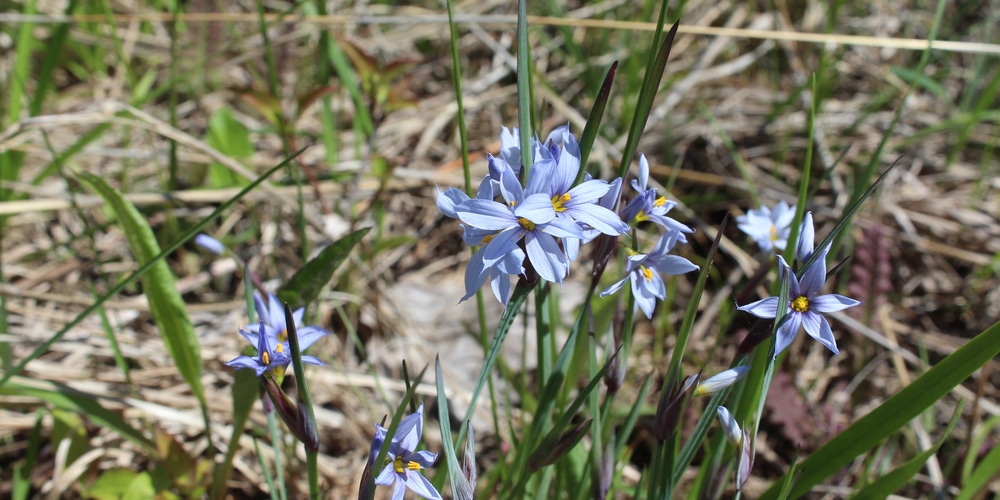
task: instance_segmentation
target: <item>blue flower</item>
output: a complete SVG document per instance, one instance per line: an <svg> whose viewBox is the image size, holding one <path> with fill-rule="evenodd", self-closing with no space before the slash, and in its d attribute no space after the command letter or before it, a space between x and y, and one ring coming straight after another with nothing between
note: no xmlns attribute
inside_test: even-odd
<svg viewBox="0 0 1000 500"><path fill-rule="evenodd" d="M597 230L605 234L614 236L628 232L629 226L621 220L619 216L610 209L598 204L600 200L611 188L610 184L602 180L587 180L574 186L580 167L579 145L566 127L561 127L552 133L561 132L562 148L554 158L540 161L534 165L526 190L531 193L543 193L549 196L557 218L563 218Z"/></svg>
<svg viewBox="0 0 1000 500"><path fill-rule="evenodd" d="M253 341L249 332L239 329L241 335L256 346L257 353L254 357L246 356L239 356L224 364L239 369L244 368L253 369L258 377L270 370L276 371L279 376L283 374L285 368L292 361L282 343L273 344L268 335L254 335ZM264 328L263 321L259 327ZM302 361L306 361L305 356ZM317 364L322 364L315 360Z"/></svg>
<svg viewBox="0 0 1000 500"><path fill-rule="evenodd" d="M558 244L556 238L572 237L577 238L583 237L579 225L565 219L557 218L551 200L545 193L524 191L510 166L505 165L501 173L500 192L505 203L482 199L470 199L455 206L455 211L461 221L476 230L491 231L492 235L483 238L484 251L473 257L480 261L469 264L484 271L494 269L499 262L518 248L518 243L524 238L526 255L541 278L551 282L561 283L568 271L568 261ZM473 286L477 280L466 280L467 291L477 290Z"/></svg>
<svg viewBox="0 0 1000 500"><path fill-rule="evenodd" d="M796 259L800 264L805 262L811 257L815 250L814 244L815 232L811 212L806 212L803 219L800 231L798 242L796 248Z"/></svg>
<svg viewBox="0 0 1000 500"><path fill-rule="evenodd" d="M226 248L223 243L216 239L203 233L199 233L194 239L195 243L205 249L216 255L221 255L225 252Z"/></svg>
<svg viewBox="0 0 1000 500"><path fill-rule="evenodd" d="M737 221L738 228L753 239L762 250L769 252L773 249L784 250L786 246L795 212L795 206L789 206L785 201L780 201L773 210L763 205L757 210L749 210L746 215L738 216Z"/></svg>
<svg viewBox="0 0 1000 500"><path fill-rule="evenodd" d="M779 264L783 280L788 280L789 290L786 318L776 332L775 356L784 350L793 341L802 325L807 333L834 353L839 354L829 321L819 313L826 313L840 311L860 304L862 302L837 294L818 295L826 280L826 265L825 261L829 247L822 249L813 264L804 271L800 280L779 254ZM769 297L737 308L760 318L775 318L779 306L777 297Z"/></svg>
<svg viewBox="0 0 1000 500"><path fill-rule="evenodd" d="M260 326L254 325L250 326L244 336L253 344L257 344L257 338L261 331L265 332L271 343L278 343L284 346L285 351L289 350L284 309L278 297L268 292L267 304L265 304L259 292L254 291L255 310L261 321ZM303 351L329 332L319 326L301 326L304 314L304 308L299 308L293 312L293 317L299 342L300 350Z"/></svg>
<svg viewBox="0 0 1000 500"><path fill-rule="evenodd" d="M422 418L423 404L416 411L401 421L391 442L388 452L389 461L375 479L375 485L386 486L393 485L392 500L402 500L407 488L426 499L442 499L441 495L430 482L419 471L432 466L438 455L429 451L415 451L422 435L423 422ZM386 430L376 423L377 430L371 448L376 454L381 447L381 441L385 438ZM377 448L375 441L380 441Z"/></svg>
<svg viewBox="0 0 1000 500"><path fill-rule="evenodd" d="M673 275L682 274L699 269L687 259L667 254L683 236L678 230L670 230L662 236L653 251L648 254L634 253L628 250L631 254L628 258L627 273L626 277L615 283L605 290L601 292L600 296L604 297L618 291L627 281L631 280L632 293L635 297L637 306L643 311L647 318L651 318L657 299L663 300L667 294L665 284L660 274Z"/></svg>
<svg viewBox="0 0 1000 500"><path fill-rule="evenodd" d="M630 224L646 221L651 221L667 230L675 230L682 233L679 237L680 243L686 243L686 238L683 233L693 233L691 228L665 215L676 205L676 202L670 201L663 197L657 197L656 188L648 188L649 166L644 155L640 154L639 163L639 175L637 179L633 179L631 184L637 195L622 209L622 219Z"/></svg>

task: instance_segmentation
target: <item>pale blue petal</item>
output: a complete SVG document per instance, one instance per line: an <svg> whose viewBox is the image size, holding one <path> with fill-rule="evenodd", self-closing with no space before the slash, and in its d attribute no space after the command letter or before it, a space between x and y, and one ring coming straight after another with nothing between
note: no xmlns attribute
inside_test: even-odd
<svg viewBox="0 0 1000 500"><path fill-rule="evenodd" d="M419 443L422 434L423 424L422 414L423 410L423 404L421 404L416 411L408 416L402 421L397 429L394 440L398 439L401 449L411 451L415 449Z"/></svg>
<svg viewBox="0 0 1000 500"><path fill-rule="evenodd" d="M436 205L443 214L451 218L459 218L455 212L455 207L459 204L469 199L469 196L463 191L456 188L449 188L443 192L438 189L438 194L436 200Z"/></svg>
<svg viewBox="0 0 1000 500"><path fill-rule="evenodd" d="M550 188L556 173L556 163L552 160L542 160L534 163L531 168L524 192L526 197L535 194L545 194L550 200L553 193Z"/></svg>
<svg viewBox="0 0 1000 500"><path fill-rule="evenodd" d="M799 291L793 295L789 295L794 298L799 295L802 295L810 298L815 295L821 290L826 279L826 265L825 261L827 254L826 250L819 253L811 265L803 272L801 277L798 281L799 285Z"/></svg>
<svg viewBox="0 0 1000 500"><path fill-rule="evenodd" d="M510 276L495 269L492 274L491 287L495 296L500 303L506 305L510 296Z"/></svg>
<svg viewBox="0 0 1000 500"><path fill-rule="evenodd" d="M488 244L484 246L485 250L483 257L484 267L487 268L493 267L499 261L518 248L516 243L524 236L524 231L519 225L498 233Z"/></svg>
<svg viewBox="0 0 1000 500"><path fill-rule="evenodd" d="M514 213L516 217L524 218L536 224L544 224L549 222L555 218L555 212L549 195L541 193L536 193L528 196L517 206L514 207Z"/></svg>
<svg viewBox="0 0 1000 500"><path fill-rule="evenodd" d="M488 246L485 246L478 249L471 258L466 268L465 275L465 279L466 295L460 300L463 301L474 295L483 285L488 275L483 260L484 255Z"/></svg>
<svg viewBox="0 0 1000 500"><path fill-rule="evenodd" d="M526 243L527 256L540 277L551 282L560 283L566 274L566 266L564 254L551 236L534 231L527 234Z"/></svg>
<svg viewBox="0 0 1000 500"><path fill-rule="evenodd" d="M414 473L410 472L407 476L406 484L410 490L424 498L432 500L441 500L442 496L424 476L418 473Z"/></svg>
<svg viewBox="0 0 1000 500"><path fill-rule="evenodd" d="M501 173L500 184L501 194L508 204L518 204L524 197L524 192L519 180L513 170L507 165Z"/></svg>
<svg viewBox="0 0 1000 500"><path fill-rule="evenodd" d="M268 325L272 324L271 321L270 313L267 306L264 302L259 292L255 290L253 294L254 301L255 305L255 311L260 319L263 323Z"/></svg>
<svg viewBox="0 0 1000 500"><path fill-rule="evenodd" d="M803 219L798 242L796 249L796 259L800 262L805 262L813 252L815 232L811 212L806 212Z"/></svg>
<svg viewBox="0 0 1000 500"><path fill-rule="evenodd" d="M269 292L268 295L268 307L271 321L266 323L276 330L279 335L285 332L286 326L284 311L283 306L277 296Z"/></svg>
<svg viewBox="0 0 1000 500"><path fill-rule="evenodd" d="M500 203L490 200L470 199L456 207L456 213L461 221L474 227L480 229L495 231L500 231L508 228L516 224L516 220L510 209L506 206Z"/></svg>
<svg viewBox="0 0 1000 500"><path fill-rule="evenodd" d="M776 333L775 357L787 348L793 341L799 330L801 323L801 314L792 312L787 315L785 323L781 325Z"/></svg>
<svg viewBox="0 0 1000 500"><path fill-rule="evenodd" d="M220 255L225 252L225 247L221 242L214 238L203 233L199 233L194 240L196 244L216 255Z"/></svg>
<svg viewBox="0 0 1000 500"><path fill-rule="evenodd" d="M406 488L406 484L404 480L397 480L394 485L391 500L404 500Z"/></svg>
<svg viewBox="0 0 1000 500"><path fill-rule="evenodd" d="M759 318L772 319L776 316L778 301L778 297L769 297L737 308L739 310L747 312Z"/></svg>
<svg viewBox="0 0 1000 500"><path fill-rule="evenodd" d="M826 313L839 311L862 304L857 300L837 294L828 294L814 297L809 299L809 310L819 313Z"/></svg>
<svg viewBox="0 0 1000 500"><path fill-rule="evenodd" d="M826 347L835 354L839 354L835 339L833 335L832 330L827 319L820 315L816 315L819 319L819 328L818 333L814 336L807 328L807 333Z"/></svg>
<svg viewBox="0 0 1000 500"><path fill-rule="evenodd" d="M650 266L660 273L668 275L679 275L698 270L699 268L687 259L677 256L669 255L659 257L650 259Z"/></svg>
<svg viewBox="0 0 1000 500"><path fill-rule="evenodd" d="M302 355L302 362L305 363L321 366L325 366L325 363L320 360L320 359L310 355Z"/></svg>
<svg viewBox="0 0 1000 500"><path fill-rule="evenodd" d="M622 221L616 213L608 209L595 204L589 204L568 209L564 214L567 214L574 219L584 223L605 234L613 236L629 232L629 225Z"/></svg>
<svg viewBox="0 0 1000 500"><path fill-rule="evenodd" d="M323 328L315 326L306 326L297 329L297 334L299 341L300 351L304 351L318 340L329 333Z"/></svg>
<svg viewBox="0 0 1000 500"><path fill-rule="evenodd" d="M583 232L578 223L572 220L564 218L555 218L542 228L543 233L559 238L583 238Z"/></svg>
<svg viewBox="0 0 1000 500"><path fill-rule="evenodd" d="M600 293L600 297L605 297L615 293L622 288L623 285L628 281L631 276L631 273L624 278L616 282Z"/></svg>
<svg viewBox="0 0 1000 500"><path fill-rule="evenodd" d="M574 206L584 204L590 204L595 203L610 190L611 186L606 182L602 180L592 180L584 182L569 190L570 199L567 203L568 206Z"/></svg>

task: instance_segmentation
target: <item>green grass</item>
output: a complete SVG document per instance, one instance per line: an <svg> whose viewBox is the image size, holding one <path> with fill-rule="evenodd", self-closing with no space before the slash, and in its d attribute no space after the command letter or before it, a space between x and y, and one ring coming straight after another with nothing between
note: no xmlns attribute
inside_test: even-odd
<svg viewBox="0 0 1000 500"><path fill-rule="evenodd" d="M757 456L747 496L796 498L815 488L846 486L843 494L976 497L1000 469L995 418L979 425L1000 395L987 364L999 349L988 290L996 289L996 152L1000 79L996 54L866 47L782 41L744 71L725 73L725 63L756 48L762 41L738 35L698 71L710 37L686 34L689 25L723 26L738 15L736 6L687 0L669 10L659 1L617 4L520 4L524 14L571 19L586 9L607 23L597 28L509 21L518 8L454 3L416 7L382 3L328 12L326 2L256 3L248 11L178 2L146 2L141 20L112 2L69 2L62 13L37 0L13 2L0 34L10 45L0 58L0 209L0 312L0 416L18 424L0 440L0 490L24 499L58 487L58 496L108 498L150 493L293 497L309 492L347 498L358 488L325 473L333 467L365 467L373 423L391 412L390 429L423 401L428 425L422 448L444 453L430 476L439 488L460 488L466 429L475 427L480 498L592 498L598 488L636 498L732 495L737 453L716 431L715 407L728 404L771 450ZM540 137L577 116L570 129L581 141L587 172L604 179L623 174L627 194L640 151L652 163L652 180L668 198L684 200L670 215L697 229L680 251L704 272L667 280L668 299L648 322L629 296L596 297L624 273L621 253L592 282L589 245L564 286L519 285L505 313L496 308L488 285L470 304L457 304L468 256L458 226L435 209L436 186L474 193L502 126L521 128L522 162L531 169L528 129ZM692 400L677 434L661 443L652 437L659 398L693 372L705 377L744 360L736 337L752 325L734 306L780 290L772 273L750 284L755 268L771 262L731 222L714 244L722 219L777 200L797 201L797 220L810 209L834 243L836 261L849 259L830 287L842 291L857 270L861 228L881 226L890 242L891 296L863 298L872 305L866 326L893 339L922 363L868 363L895 355L833 321L841 355L833 357L804 338L772 364L764 343L744 361L755 368L748 380L708 400ZM244 346L234 327L247 324L247 311L214 308L242 296L252 274L336 334L309 351L332 366L308 369L310 393L297 415L316 413L320 450L298 457L288 426L262 414L255 381L222 365ZM997 12L963 5L912 2L876 16L867 4L833 1L820 5L826 19L807 26L805 3L747 5L743 29L758 15L786 16L795 29L819 33L978 42L995 41ZM764 409L765 397L801 402L822 429L796 444ZM249 267L227 265L186 242L203 229L224 240ZM413 286L452 308L429 327L403 286ZM665 95L697 71L703 78L664 116L657 111ZM101 456L83 470L81 446L94 439L132 463ZM647 223L619 246L648 251L658 233ZM767 393L772 375L782 370L796 378L796 395ZM466 331L480 350L465 351L429 333ZM944 485L917 478L931 455L939 457ZM437 380L411 381L398 368L422 374L437 356ZM26 202L67 199L70 209L36 210ZM984 404L955 402L959 385L978 392ZM108 110L107 100L128 105L160 121ZM643 21L656 30L618 29L617 21ZM54 482L50 466L60 470L81 471L77 477ZM174 412L149 413L141 403L169 406ZM478 94L468 91L489 77L497 82ZM237 463L232 471L205 469L215 462ZM167 201L142 201L142 194L165 194ZM261 178L236 174L232 161ZM932 451L916 442L927 429ZM607 382L624 365L620 387ZM68 22L39 20L43 16L72 16ZM505 16L469 22L467 15ZM470 357L484 362L463 373ZM204 143L222 155L207 158Z"/></svg>

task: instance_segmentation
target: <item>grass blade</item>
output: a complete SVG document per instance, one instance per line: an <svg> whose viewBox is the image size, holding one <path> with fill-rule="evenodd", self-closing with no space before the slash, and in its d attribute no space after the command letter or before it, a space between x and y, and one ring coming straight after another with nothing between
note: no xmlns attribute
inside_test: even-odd
<svg viewBox="0 0 1000 500"><path fill-rule="evenodd" d="M371 227L357 230L343 237L323 250L314 258L297 271L292 277L281 289L277 295L282 301L300 306L304 306L314 301L318 296L322 288L329 283L335 271L343 262L357 243L368 233Z"/></svg>
<svg viewBox="0 0 1000 500"><path fill-rule="evenodd" d="M201 382L202 364L200 345L187 313L184 301L177 290L174 277L166 261L154 258L161 253L156 237L144 216L116 190L111 187L98 176L82 172L77 175L95 191L113 208L126 235L135 258L140 265L154 263L153 267L141 279L143 291L147 297L151 313L164 342L180 373L203 408L203 412L207 412L203 386Z"/></svg>
<svg viewBox="0 0 1000 500"><path fill-rule="evenodd" d="M789 496L794 498L804 494L817 484L837 471L859 455L871 449L929 407L970 376L992 358L1000 353L1000 321L968 342L961 348L944 359L908 386L887 400L872 412L864 416L812 454L799 465L800 475ZM774 484L760 499L776 499L780 484Z"/></svg>

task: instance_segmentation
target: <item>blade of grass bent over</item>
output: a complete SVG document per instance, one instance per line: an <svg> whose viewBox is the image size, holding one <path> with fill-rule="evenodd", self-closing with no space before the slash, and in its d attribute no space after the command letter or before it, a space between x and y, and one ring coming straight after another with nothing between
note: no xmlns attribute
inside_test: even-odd
<svg viewBox="0 0 1000 500"><path fill-rule="evenodd" d="M947 394L1000 352L1000 321L972 339L962 347L944 359L919 378L887 400L877 408L857 421L813 453L798 466L801 474L791 492L792 498L803 495L814 486L846 465L859 455L873 448ZM772 500L776 498L778 485L773 486L761 496L761 500Z"/></svg>
<svg viewBox="0 0 1000 500"><path fill-rule="evenodd" d="M0 388L13 376L22 372L28 363L47 351L67 333L114 296L154 267L155 263L171 253L197 234L212 221L253 189L262 183L275 172L286 165L302 152L303 148L263 174L232 198L221 205L213 212L191 228L176 241L130 275L121 281L106 294L102 296L93 304L88 307L46 341L41 344L16 366L6 372L0 380Z"/></svg>
<svg viewBox="0 0 1000 500"><path fill-rule="evenodd" d="M176 287L174 276L164 260L154 258L161 253L156 237L144 216L116 190L103 181L99 176L83 172L77 176L95 191L113 208L124 231L136 261L140 264L153 263L152 268L141 279L143 292L147 297L152 316L167 349L180 373L201 405L207 432L210 428L204 391L201 380L202 362L199 342L187 313L184 301Z"/></svg>

